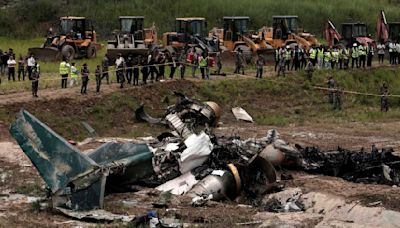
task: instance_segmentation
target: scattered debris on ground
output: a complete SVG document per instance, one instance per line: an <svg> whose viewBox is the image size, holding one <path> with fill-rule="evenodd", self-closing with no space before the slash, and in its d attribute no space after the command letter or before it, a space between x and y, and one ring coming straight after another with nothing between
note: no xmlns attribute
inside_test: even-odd
<svg viewBox="0 0 400 228"><path fill-rule="evenodd" d="M302 147L298 145L291 145L282 139L276 129L268 130L263 137L242 139L238 136L218 136L213 132L221 115L221 108L215 102L203 102L187 97L183 94L175 93L178 98L177 103L168 107L162 118L154 118L147 114L142 105L136 112L136 118L151 124L161 124L170 129L156 137L127 140L121 142L114 139L97 139L105 144L84 154L76 147L53 131L29 112L22 110L11 125L10 132L22 149L32 162L45 182L54 209L73 218L106 221L120 221L135 225L146 223L154 225L160 224L166 227L181 227L182 223L179 217L160 217L156 212L149 210L141 215L130 216L114 214L103 210L104 196L118 193L139 191L143 188L156 188L158 200L151 203L153 208L168 209L172 195L184 196L190 199L187 203L195 207L207 207L211 201L234 202L255 207L260 211L279 213L278 218L284 216L296 216L297 212L308 212L315 209L315 202L310 204L309 198L317 200L311 193L305 194L299 189L285 189L284 181L292 178L285 169L300 170L313 173L335 176L354 182L395 185L399 184L398 166L400 157L394 155L392 149L378 149L373 145L371 153L351 151L339 148L334 151L324 151L317 147ZM313 212L297 221L310 224L331 223ZM242 108L235 108L231 110L238 119L252 122L251 116ZM85 126L91 134L91 138L85 144L96 140L95 130L86 122ZM236 225L256 225L264 222L256 219L251 221L240 221ZM266 212L261 212L256 217L263 217ZM128 201L121 201L126 205L133 204ZM380 203L373 203L370 208ZM374 215L379 212L371 211Z"/></svg>

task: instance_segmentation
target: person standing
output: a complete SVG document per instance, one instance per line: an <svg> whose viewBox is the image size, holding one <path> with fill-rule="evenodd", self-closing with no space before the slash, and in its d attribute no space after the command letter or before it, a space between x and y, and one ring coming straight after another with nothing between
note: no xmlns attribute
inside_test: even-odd
<svg viewBox="0 0 400 228"><path fill-rule="evenodd" d="M300 67L300 62L301 54L300 50L298 46L295 46L295 48L293 52L292 62L291 69L292 71L293 69L294 68L296 72Z"/></svg>
<svg viewBox="0 0 400 228"><path fill-rule="evenodd" d="M117 78L117 82L120 83L120 88L123 88L125 80L124 74L125 62L124 57L123 59L121 52L120 54L119 52L118 57L115 62L116 74Z"/></svg>
<svg viewBox="0 0 400 228"><path fill-rule="evenodd" d="M385 45L381 43L377 45L378 62L379 64L383 64L385 52Z"/></svg>
<svg viewBox="0 0 400 228"><path fill-rule="evenodd" d="M1 55L0 59L1 57L2 66L0 70L1 70L1 75L4 75L6 71L7 66L7 62L9 58L9 54L6 52L4 52L3 55Z"/></svg>
<svg viewBox="0 0 400 228"><path fill-rule="evenodd" d="M358 47L359 51L359 66L358 66L359 68L362 67L365 69L366 57L366 47L364 47L361 43Z"/></svg>
<svg viewBox="0 0 400 228"><path fill-rule="evenodd" d="M383 83L383 84L380 89L380 93L381 97L380 100L381 108L381 112L388 112L389 106L389 102L388 98L389 92L388 85L387 87L386 83Z"/></svg>
<svg viewBox="0 0 400 228"><path fill-rule="evenodd" d="M305 69L307 76L307 77L310 82L312 81L312 77L314 69L314 67L310 59L308 61L307 59L307 64L305 68Z"/></svg>
<svg viewBox="0 0 400 228"><path fill-rule="evenodd" d="M344 53L344 49L340 46L339 45L338 52L338 63L339 69L343 69L343 65Z"/></svg>
<svg viewBox="0 0 400 228"><path fill-rule="evenodd" d="M160 80L161 79L165 79L165 69L166 57L164 53L162 52L161 51L156 59L157 60L157 64L159 64L158 70L158 74L156 76L156 81Z"/></svg>
<svg viewBox="0 0 400 228"><path fill-rule="evenodd" d="M328 49L324 52L324 68L328 69L331 68L331 51L332 50Z"/></svg>
<svg viewBox="0 0 400 228"><path fill-rule="evenodd" d="M105 54L105 55L102 60L102 79L106 78L107 84L109 84L109 71L108 73L109 65L109 61L108 54Z"/></svg>
<svg viewBox="0 0 400 228"><path fill-rule="evenodd" d="M187 61L186 58L185 54L185 50L182 50L179 57L179 61L180 75L181 80L185 79L184 78L186 65L185 67L185 61Z"/></svg>
<svg viewBox="0 0 400 228"><path fill-rule="evenodd" d="M309 51L310 56L309 57L313 66L316 66L317 58L317 48L313 45Z"/></svg>
<svg viewBox="0 0 400 228"><path fill-rule="evenodd" d="M264 59L261 54L258 54L256 62L256 70L257 70L256 74L256 78L260 78L260 79L262 78L264 63L265 65Z"/></svg>
<svg viewBox="0 0 400 228"><path fill-rule="evenodd" d="M176 61L177 61L175 53L173 52L169 58L170 65L169 63L170 69L170 73L169 78L172 80L174 77L175 72L177 65Z"/></svg>
<svg viewBox="0 0 400 228"><path fill-rule="evenodd" d="M285 66L286 62L284 56L284 54L286 53L282 52L280 58L280 63L279 63L277 76L280 76L281 74L282 72L282 74L285 78Z"/></svg>
<svg viewBox="0 0 400 228"><path fill-rule="evenodd" d="M35 66L32 67L32 73L31 77L32 77L31 81L32 85L32 96L35 98L39 97L38 96L37 94L39 85L40 71L40 67L38 63L35 63Z"/></svg>
<svg viewBox="0 0 400 228"><path fill-rule="evenodd" d="M342 99L343 91L340 86L338 82L336 82L336 88L334 90L334 102L333 109L335 110L339 110L339 112L342 108Z"/></svg>
<svg viewBox="0 0 400 228"><path fill-rule="evenodd" d="M234 73L239 75L241 70L243 75L244 75L244 70L242 64L243 66L243 56L242 51L239 47L236 52L235 59L236 68Z"/></svg>
<svg viewBox="0 0 400 228"><path fill-rule="evenodd" d="M289 45L288 47L287 45L285 53L285 64L287 68L287 71L290 71L290 64L292 60L292 52Z"/></svg>
<svg viewBox="0 0 400 228"><path fill-rule="evenodd" d="M202 54L199 58L199 65L202 77L202 79L205 79L206 77L207 60L205 57L205 55L203 52L203 56Z"/></svg>
<svg viewBox="0 0 400 228"><path fill-rule="evenodd" d="M335 81L332 76L329 76L327 83L328 91L328 102L331 104L333 104L334 97L334 93Z"/></svg>
<svg viewBox="0 0 400 228"><path fill-rule="evenodd" d="M352 67L353 69L355 65L358 69L358 62L359 52L357 46L356 42L355 44L354 42L351 55L352 57Z"/></svg>
<svg viewBox="0 0 400 228"><path fill-rule="evenodd" d="M15 68L17 63L16 62L13 57L13 55L10 55L8 61L7 59L8 75L8 81L10 81L12 76L12 80L15 81Z"/></svg>
<svg viewBox="0 0 400 228"><path fill-rule="evenodd" d="M372 62L374 54L374 49L372 45L370 44L372 43L369 43L367 49L366 48L367 52L367 67L371 67L372 66Z"/></svg>
<svg viewBox="0 0 400 228"><path fill-rule="evenodd" d="M29 80L32 80L31 75L33 66L34 67L36 63L36 61L33 54L31 54L29 58L27 60L27 66L28 76Z"/></svg>
<svg viewBox="0 0 400 228"><path fill-rule="evenodd" d="M78 85L78 76L79 72L77 68L75 67L75 63L73 63L75 62L71 63L71 67L70 69L71 73L69 74L71 74L70 87L77 85Z"/></svg>
<svg viewBox="0 0 400 228"><path fill-rule="evenodd" d="M323 65L324 53L324 49L322 45L320 45L319 49L318 47L317 55L318 69L322 69Z"/></svg>
<svg viewBox="0 0 400 228"><path fill-rule="evenodd" d="M339 60L339 52L337 48L335 46L334 48L331 52L331 68L333 69L337 68L337 64Z"/></svg>
<svg viewBox="0 0 400 228"><path fill-rule="evenodd" d="M22 56L22 55L19 56L18 65L18 81L20 81L21 79L21 75L22 77L23 82L24 80L25 82L25 60Z"/></svg>
<svg viewBox="0 0 400 228"><path fill-rule="evenodd" d="M395 46L393 42L391 41L388 46L389 58L389 62L392 66L394 63L395 55L394 57L395 51Z"/></svg>
<svg viewBox="0 0 400 228"><path fill-rule="evenodd" d="M63 58L62 62L60 63L59 70L61 77L61 88L67 88L67 84L68 76L70 69L70 65L67 60L66 58Z"/></svg>
<svg viewBox="0 0 400 228"><path fill-rule="evenodd" d="M148 58L144 58L142 62L142 67L141 71L143 76L142 81L143 79L143 84L147 84L147 81L149 73L149 69L148 65L149 61Z"/></svg>
<svg viewBox="0 0 400 228"><path fill-rule="evenodd" d="M87 94L87 87L89 79L89 73L90 73L86 63L85 64L84 62L83 67L81 71L81 77L82 83L81 90L81 94Z"/></svg>
<svg viewBox="0 0 400 228"><path fill-rule="evenodd" d="M275 50L275 57L274 55L275 59L274 57L275 61L275 65L274 70L276 72L278 68L280 60L280 55L281 47L280 47L276 49Z"/></svg>
<svg viewBox="0 0 400 228"><path fill-rule="evenodd" d="M148 62L150 73L150 78L151 82L153 82L155 78L157 81L157 78L159 74L159 73L156 66L157 62L157 60L155 56L154 55L150 55L149 58L149 62Z"/></svg>
<svg viewBox="0 0 400 228"><path fill-rule="evenodd" d="M127 59L126 62L126 79L129 85L130 84L132 83L133 73L133 66L134 66L133 62L133 58L132 54L129 54Z"/></svg>
<svg viewBox="0 0 400 228"><path fill-rule="evenodd" d="M101 70L100 65L97 65L95 72L96 86L96 93L99 94L100 92L101 80L102 74Z"/></svg>
<svg viewBox="0 0 400 228"><path fill-rule="evenodd" d="M141 60L141 58L142 57L138 56L134 58L133 59L133 85L139 85L139 64Z"/></svg>
<svg viewBox="0 0 400 228"><path fill-rule="evenodd" d="M348 69L349 65L350 53L350 49L349 47L345 47L343 50L343 55L344 65L344 69Z"/></svg>
<svg viewBox="0 0 400 228"><path fill-rule="evenodd" d="M216 56L216 60L217 72L216 70L217 75L220 75L221 74L222 66L221 53L219 52L217 52Z"/></svg>

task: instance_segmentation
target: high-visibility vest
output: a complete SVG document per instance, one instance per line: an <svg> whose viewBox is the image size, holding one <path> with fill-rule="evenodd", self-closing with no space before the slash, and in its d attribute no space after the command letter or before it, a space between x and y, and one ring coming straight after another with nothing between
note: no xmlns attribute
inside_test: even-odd
<svg viewBox="0 0 400 228"><path fill-rule="evenodd" d="M348 59L349 57L349 49L345 48L347 49L342 50L344 51L343 57L344 59Z"/></svg>
<svg viewBox="0 0 400 228"><path fill-rule="evenodd" d="M73 66L71 66L71 78L78 78L78 70Z"/></svg>
<svg viewBox="0 0 400 228"><path fill-rule="evenodd" d="M366 55L366 52L364 46L360 45L359 48L359 56L364 55Z"/></svg>
<svg viewBox="0 0 400 228"><path fill-rule="evenodd" d="M66 62L64 61L63 60L60 64L59 69L60 75L67 75L69 72L69 67L68 67Z"/></svg>
<svg viewBox="0 0 400 228"><path fill-rule="evenodd" d="M320 49L318 49L318 55L317 53L318 58L323 58L324 56L324 49L322 48Z"/></svg>
<svg viewBox="0 0 400 228"><path fill-rule="evenodd" d="M290 60L291 58L291 51L289 50L287 50L285 54L285 56L286 60Z"/></svg>
<svg viewBox="0 0 400 228"><path fill-rule="evenodd" d="M353 47L352 50L352 58L358 58L359 54L357 48Z"/></svg>
<svg viewBox="0 0 400 228"><path fill-rule="evenodd" d="M312 49L311 54L310 52L310 57L311 59L315 59L317 54L317 50L316 49Z"/></svg>
<svg viewBox="0 0 400 228"><path fill-rule="evenodd" d="M201 58L199 62L199 66L202 67L206 67L207 65L207 59L205 58Z"/></svg>
<svg viewBox="0 0 400 228"><path fill-rule="evenodd" d="M325 62L329 62L331 58L331 53L329 51L325 51L327 52L324 52L324 60Z"/></svg>
<svg viewBox="0 0 400 228"><path fill-rule="evenodd" d="M343 59L343 49L339 49L338 52L338 57L339 59Z"/></svg>
<svg viewBox="0 0 400 228"><path fill-rule="evenodd" d="M339 53L337 51L333 51L331 54L332 56L332 60L336 62L337 62L339 57Z"/></svg>
<svg viewBox="0 0 400 228"><path fill-rule="evenodd" d="M279 60L279 51L277 48L275 51L275 60Z"/></svg>

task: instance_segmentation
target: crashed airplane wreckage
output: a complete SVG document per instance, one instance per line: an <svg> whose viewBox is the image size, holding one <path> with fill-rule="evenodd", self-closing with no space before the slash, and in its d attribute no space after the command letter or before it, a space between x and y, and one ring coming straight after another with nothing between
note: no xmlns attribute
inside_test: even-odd
<svg viewBox="0 0 400 228"><path fill-rule="evenodd" d="M152 118L144 112L143 107L136 111L137 118L154 123L166 124L172 130L162 134L153 142L131 143L109 142L86 154L80 151L27 111L22 110L10 127L10 132L22 149L32 162L47 185L52 201L53 207L75 210L86 210L102 208L104 195L116 192L132 191L135 185L154 187L159 190L192 197L193 205L200 206L209 200L235 199L239 195L256 198L265 194L276 186L276 182L280 179L279 170L282 166L330 175L339 176L351 181L390 184L399 184L399 171L400 157L393 155L391 150L383 150L379 153L375 147L371 153L342 150L324 152L312 147L291 146L281 139L277 131L269 130L265 137L242 140L238 137L219 137L212 133L212 126L216 125L221 115L220 107L215 103L192 100L181 94L177 94L180 98L177 104L169 107L163 119Z"/></svg>

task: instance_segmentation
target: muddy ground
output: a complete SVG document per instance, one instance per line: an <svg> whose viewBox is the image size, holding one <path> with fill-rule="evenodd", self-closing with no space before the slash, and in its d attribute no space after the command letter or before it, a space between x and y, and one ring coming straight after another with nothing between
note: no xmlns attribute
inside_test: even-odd
<svg viewBox="0 0 400 228"><path fill-rule="evenodd" d="M0 227L83 226L94 226L95 223L84 222L73 220L48 209L40 209L40 205L30 202L29 196L37 197L45 195L44 188L44 183L36 170L8 133L8 124L0 121ZM283 139L292 144L296 143L305 146L318 146L324 149L334 149L339 146L345 148L358 150L363 147L369 149L373 143L378 147L393 147L396 153L400 153L400 138L398 137L400 129L400 122L391 122L367 124L358 122L338 124L328 123L324 124L308 122L302 123L300 127L294 123L284 127L268 126L260 126L256 124L237 122L231 115L227 114L223 117L223 122L215 132L220 135L239 135L244 138L264 136L268 129L277 128ZM303 172L289 171L295 177L291 180L281 182L286 187L300 187L304 193L317 192L343 198L347 201L367 206L379 202L381 207L400 212L400 188L393 186L350 183L339 178L308 174ZM241 222L253 221L255 213L264 211L263 209L244 206L233 202L216 203L212 202L205 207L195 208L190 207L190 199L175 196L170 205L170 210L157 210L160 215L176 213L185 223L200 224L211 227L229 227ZM107 196L105 200L105 209L117 213L128 215L142 215L153 209L151 203L158 199L158 193L144 194L124 193ZM5 107L13 113L21 107L31 108L36 106L27 98L19 98L14 102L8 101ZM91 94L88 98L77 97L78 100L89 99L89 104L101 101L101 98ZM143 100L156 101L160 103L159 99L148 93L142 96ZM67 104L77 104L73 99L61 98L60 103ZM54 115L66 115L72 110L66 111L61 108ZM49 100L44 100L39 104L45 106L50 104ZM85 107L74 106L74 112L78 112ZM61 91L55 90L42 93L57 94ZM99 145L94 144L81 149L88 149ZM118 226L123 224L115 223L110 226ZM157 91L159 87L153 87L152 90ZM109 89L108 93L112 93L115 89ZM117 130L111 132L117 134Z"/></svg>

